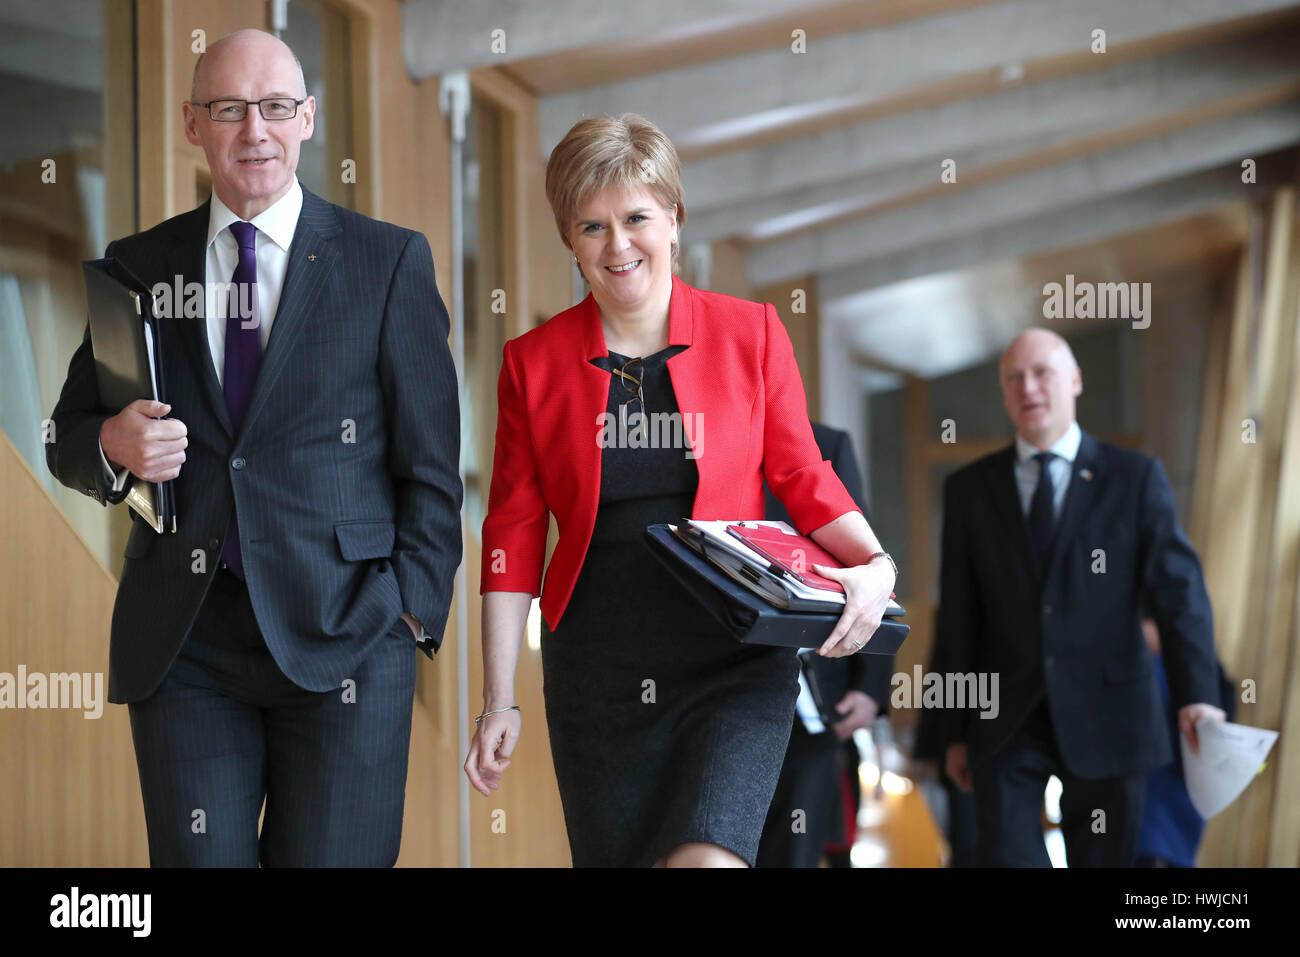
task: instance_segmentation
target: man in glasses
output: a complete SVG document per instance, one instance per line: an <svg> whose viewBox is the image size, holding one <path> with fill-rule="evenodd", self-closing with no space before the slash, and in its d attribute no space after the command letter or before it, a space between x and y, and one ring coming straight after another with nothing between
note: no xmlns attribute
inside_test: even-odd
<svg viewBox="0 0 1300 957"><path fill-rule="evenodd" d="M89 336L74 355L54 417L59 441L49 447L49 466L61 481L107 504L121 502L129 473L149 481L176 480L177 532L159 535L138 520L131 531L113 618L109 700L129 704L153 865L392 865L400 846L417 643L430 655L441 639L461 549L458 390L429 247L424 236L335 207L300 186L295 173L301 143L313 134L316 107L292 50L269 34L247 29L221 38L199 58L183 119L188 142L202 148L211 174L213 197L197 209L110 245L108 253L151 286L206 285L202 318L175 299L161 323L168 407L142 398L121 410L99 408Z"/></svg>

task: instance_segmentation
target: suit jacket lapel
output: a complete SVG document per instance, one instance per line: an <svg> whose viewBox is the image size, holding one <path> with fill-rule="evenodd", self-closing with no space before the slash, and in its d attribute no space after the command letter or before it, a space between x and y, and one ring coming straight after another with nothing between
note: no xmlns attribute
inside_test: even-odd
<svg viewBox="0 0 1300 957"><path fill-rule="evenodd" d="M182 308L183 300L174 304L174 315L169 324L174 338L180 341L186 352L201 390L227 435L233 435L233 429L220 385L217 379L208 340L205 309L199 318L185 318ZM168 251L166 281L171 285L179 275L183 285L197 283L206 290L206 242L210 211L210 201L200 206L178 223L175 235L177 240Z"/></svg>
<svg viewBox="0 0 1300 957"><path fill-rule="evenodd" d="M611 373L590 361L608 355L598 308L592 294L588 293L579 305L583 357L578 369L578 387L571 400L577 405L558 407L558 420L562 429L565 421L597 424L607 409L610 387ZM569 447L575 458L574 482L568 487L576 504L574 512L582 522L583 534L589 536L597 515L602 474L602 445L598 442L583 440Z"/></svg>
<svg viewBox="0 0 1300 957"><path fill-rule="evenodd" d="M994 455L990 461L986 476L1000 527L1008 529L1012 548L1030 574L1034 574L1035 564L1029 536L1028 526L1021 505L1015 477L1015 444Z"/></svg>
<svg viewBox="0 0 1300 957"><path fill-rule="evenodd" d="M243 428L247 432L266 403L276 381L286 366L294 344L308 317L315 313L337 255L333 240L342 230L330 204L303 188L303 204L298 223L288 254L288 262L283 288Z"/></svg>
<svg viewBox="0 0 1300 957"><path fill-rule="evenodd" d="M718 502L721 496L713 493L712 481L722 473L711 466L716 464L716 455L705 464L700 427L705 422L717 423L720 419L708 405L713 396L710 390L700 387L708 374L701 348L692 348L694 341L694 305L690 287L674 275L669 314L669 345L686 345L686 349L668 359L666 365L674 395L683 423L683 436L690 442L699 478L691 518L709 519L717 516L700 514L699 509L700 502ZM739 515L742 489L738 483L731 491L736 505L726 514Z"/></svg>
<svg viewBox="0 0 1300 957"><path fill-rule="evenodd" d="M1060 518L1057 523L1051 558L1044 574L1044 580L1057 563L1077 530L1082 519L1091 509L1102 472L1100 468L1100 449L1095 439L1085 432L1081 436L1079 450L1071 469L1071 476Z"/></svg>

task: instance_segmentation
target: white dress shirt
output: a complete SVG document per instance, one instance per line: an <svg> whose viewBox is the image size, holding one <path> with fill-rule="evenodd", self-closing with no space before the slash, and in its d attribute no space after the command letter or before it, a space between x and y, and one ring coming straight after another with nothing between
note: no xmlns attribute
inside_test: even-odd
<svg viewBox="0 0 1300 957"><path fill-rule="evenodd" d="M818 734L826 732L826 726L822 719L809 683L801 663L798 679L799 691L796 701L796 715L800 718L808 734ZM799 653L813 650L800 648Z"/></svg>
<svg viewBox="0 0 1300 957"><path fill-rule="evenodd" d="M256 229L257 290L261 347L265 350L278 306L288 265L288 254L298 222L303 202L302 191L296 175L290 189L282 198L250 221ZM229 226L241 219L214 193L212 197L207 242L206 275L221 283L229 282L238 264L238 244ZM225 332L228 301L213 292L221 287L211 284L204 284L209 291L205 305L206 326L210 351L219 383L223 383Z"/></svg>
<svg viewBox="0 0 1300 957"><path fill-rule="evenodd" d="M1024 515L1028 517L1034 492L1039 480L1040 467L1034 456L1043 451L1053 452L1055 457L1049 460L1050 474L1053 485L1053 520L1059 519L1073 467L1081 441L1081 429L1074 421L1059 440L1049 449L1041 450L1017 435L1015 439L1016 461L1014 466L1016 482Z"/></svg>

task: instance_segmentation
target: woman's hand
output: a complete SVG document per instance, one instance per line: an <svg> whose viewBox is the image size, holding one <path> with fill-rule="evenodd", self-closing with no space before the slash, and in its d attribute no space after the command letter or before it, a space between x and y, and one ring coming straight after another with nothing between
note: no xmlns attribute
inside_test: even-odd
<svg viewBox="0 0 1300 957"><path fill-rule="evenodd" d="M812 570L822 576L838 582L844 587L846 595L845 609L832 633L817 651L825 657L843 657L857 652L874 633L882 621L892 593L896 577L890 562L879 559L867 564L841 569L830 568L817 564L811 564Z"/></svg>
<svg viewBox="0 0 1300 957"><path fill-rule="evenodd" d="M486 716L478 725L472 738L464 769L472 786L484 796L490 796L490 792L499 788L503 772L510 763L510 756L519 739L521 727L521 716L518 710L510 709Z"/></svg>

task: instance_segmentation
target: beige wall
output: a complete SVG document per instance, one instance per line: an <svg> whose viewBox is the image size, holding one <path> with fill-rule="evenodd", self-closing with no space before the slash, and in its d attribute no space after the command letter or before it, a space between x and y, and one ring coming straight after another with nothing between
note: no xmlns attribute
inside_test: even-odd
<svg viewBox="0 0 1300 957"><path fill-rule="evenodd" d="M100 717L88 717L83 709L6 710L0 723L0 754L4 754L5 772L0 778L0 866L137 866L147 864L148 855L142 807L126 707L107 705L108 634L116 580L94 556L38 478L4 436L0 434L0 527L6 529L0 554L0 670L15 677L23 666L29 674L83 673L98 677Z"/></svg>

